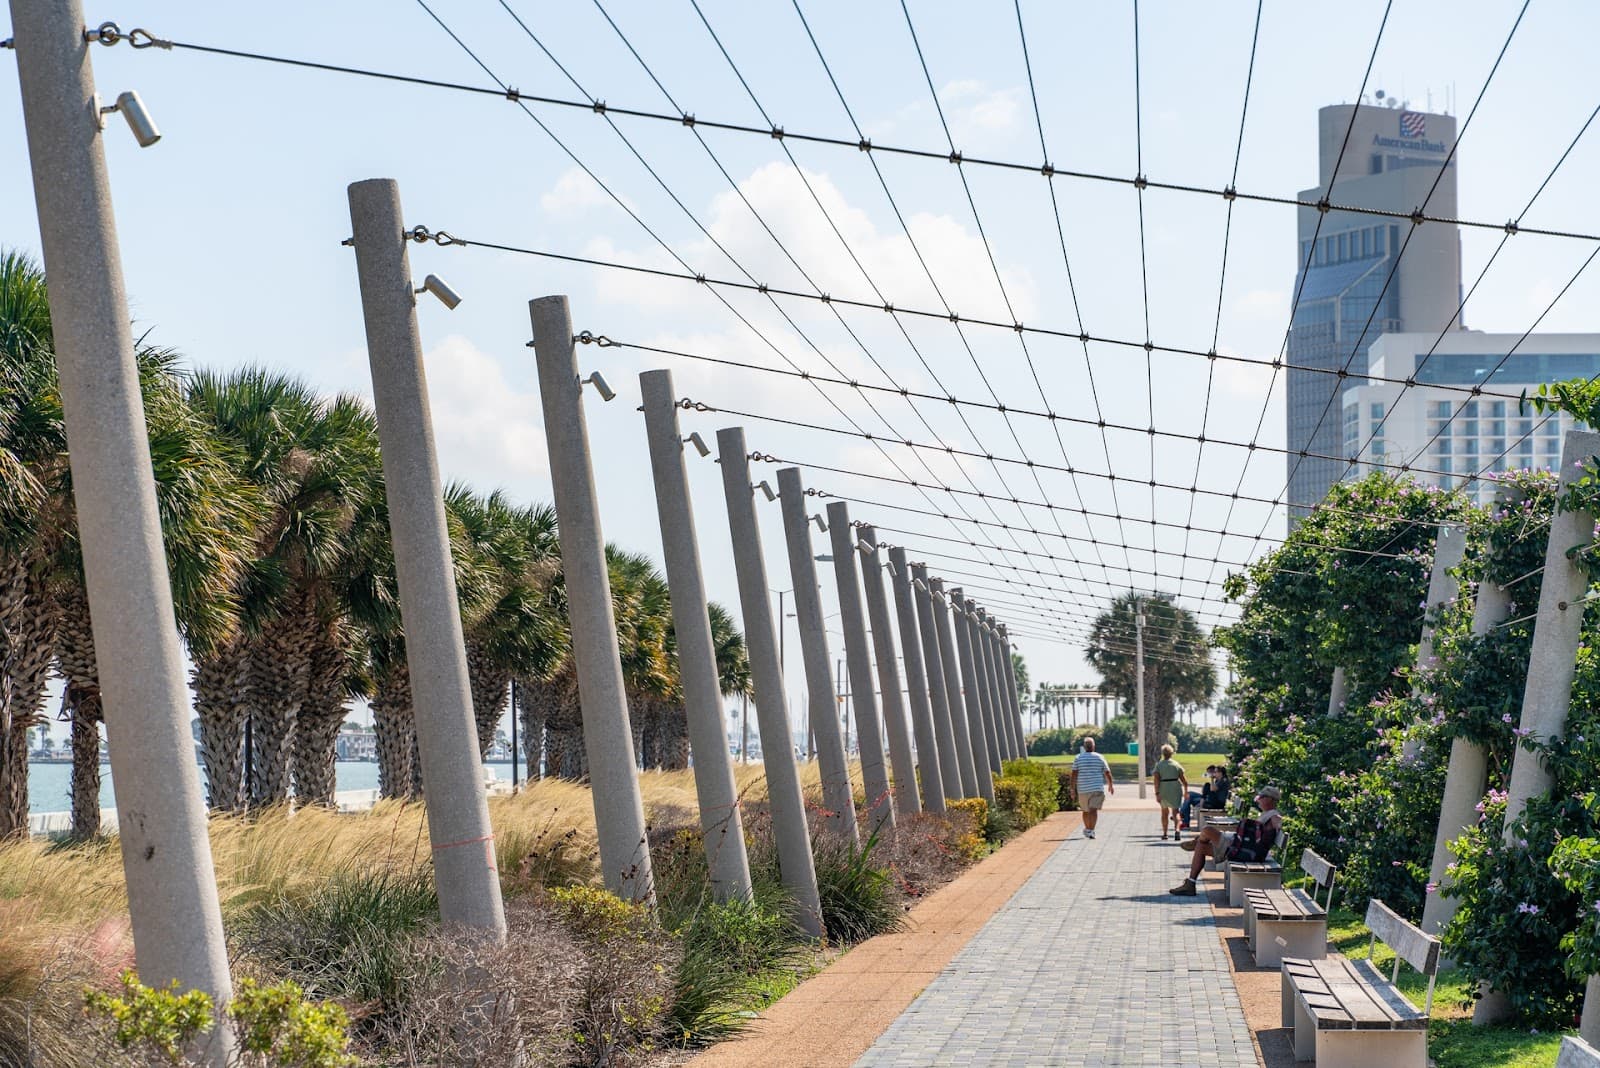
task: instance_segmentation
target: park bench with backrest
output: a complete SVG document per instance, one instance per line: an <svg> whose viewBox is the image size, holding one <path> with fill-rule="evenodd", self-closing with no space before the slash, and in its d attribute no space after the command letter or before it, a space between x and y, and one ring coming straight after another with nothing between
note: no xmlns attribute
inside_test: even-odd
<svg viewBox="0 0 1600 1068"><path fill-rule="evenodd" d="M1424 1068L1428 1065L1426 1033L1440 958L1440 941L1405 921L1380 901L1372 899L1365 918L1371 935L1368 960L1353 960L1337 954L1321 959L1286 957L1281 961L1283 1025L1293 1028L1296 1060L1315 1060L1320 1068ZM1429 978L1425 1006L1419 1011L1396 986L1401 960ZM1386 978L1369 958L1379 940L1396 954L1393 973Z"/></svg>
<svg viewBox="0 0 1600 1068"><path fill-rule="evenodd" d="M1336 867L1308 848L1301 857L1301 868L1312 880L1311 893L1297 888L1267 887L1250 889L1245 892L1244 927L1256 964L1262 967L1277 966L1285 956L1318 959L1326 957L1327 917L1333 894ZM1326 901L1318 901L1320 890L1326 890Z"/></svg>
<svg viewBox="0 0 1600 1068"><path fill-rule="evenodd" d="M1281 853L1287 842L1287 832L1281 827L1266 860L1259 861L1229 861L1212 858L1208 861L1208 869L1214 869L1219 866L1224 873L1224 887L1228 895L1230 907L1242 907L1246 889L1276 887L1281 885L1282 875Z"/></svg>

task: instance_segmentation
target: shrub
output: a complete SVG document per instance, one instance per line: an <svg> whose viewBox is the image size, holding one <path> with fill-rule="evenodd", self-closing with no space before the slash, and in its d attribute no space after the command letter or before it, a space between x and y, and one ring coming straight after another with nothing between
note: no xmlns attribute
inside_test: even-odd
<svg viewBox="0 0 1600 1068"><path fill-rule="evenodd" d="M890 872L874 863L871 857L880 839L875 833L859 848L832 835L821 836L812 843L825 930L832 940L845 944L852 944L880 934L898 930L903 924L903 915Z"/></svg>
<svg viewBox="0 0 1600 1068"><path fill-rule="evenodd" d="M995 801L997 806L1007 810L1021 829L1029 828L1057 810L1058 782L1056 771L1048 766L1025 759L1007 761L1002 764L1002 776L995 781Z"/></svg>
<svg viewBox="0 0 1600 1068"><path fill-rule="evenodd" d="M1171 727L1172 743L1180 753L1229 753L1233 747L1237 732L1227 727L1198 727L1182 721L1174 721Z"/></svg>
<svg viewBox="0 0 1600 1068"><path fill-rule="evenodd" d="M347 872L309 895L285 897L250 907L235 924L236 945L273 976L293 980L319 994L373 1004L378 1011L392 1010L404 995L404 986L410 973L411 942L437 922L437 894L427 873L400 875Z"/></svg>
<svg viewBox="0 0 1600 1068"><path fill-rule="evenodd" d="M1078 803L1072 791L1071 780L1071 771L1067 768L1056 768L1057 792L1056 797L1057 811L1078 811Z"/></svg>
<svg viewBox="0 0 1600 1068"><path fill-rule="evenodd" d="M806 955L783 900L765 905L757 901L736 900L705 905L678 933L683 945L683 957L677 969L671 1007L666 1018L671 1038L677 1045L696 1046L725 1039L744 1030L753 1019L749 1008L760 1000L757 982L773 971L798 967Z"/></svg>
<svg viewBox="0 0 1600 1068"><path fill-rule="evenodd" d="M587 951L588 965L584 972L574 1025L587 1062L612 1063L626 1047L646 1045L664 1029L680 952L675 940L663 937L647 908L595 887L577 886L550 890L545 896L561 926Z"/></svg>
<svg viewBox="0 0 1600 1068"><path fill-rule="evenodd" d="M903 898L921 897L954 878L974 859L969 851L972 842L963 842L964 836L986 835L987 822L995 819L999 810L989 806L984 827L972 825L967 814L959 812L942 816L930 813L920 813L900 818L893 830L882 834L877 849Z"/></svg>
<svg viewBox="0 0 1600 1068"><path fill-rule="evenodd" d="M1076 752L1079 736L1078 732L1079 728L1053 728L1040 731L1030 735L1027 741L1027 751L1029 756L1046 756L1061 755Z"/></svg>

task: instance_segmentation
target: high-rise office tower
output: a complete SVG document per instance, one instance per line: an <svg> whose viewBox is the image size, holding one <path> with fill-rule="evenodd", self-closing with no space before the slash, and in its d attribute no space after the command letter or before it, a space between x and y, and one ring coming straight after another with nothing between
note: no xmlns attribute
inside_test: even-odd
<svg viewBox="0 0 1600 1068"><path fill-rule="evenodd" d="M1461 257L1458 226L1410 221L1304 206L1298 210L1296 302L1288 346L1288 362L1296 367L1348 372L1348 377L1291 367L1286 374L1289 522L1306 514L1348 468L1342 457L1342 398L1346 389L1361 384L1367 369L1367 350L1383 333L1440 331L1460 329ZM1380 93L1375 104L1329 106L1319 110L1319 186L1300 192L1300 199L1410 213L1420 209L1430 216L1457 216L1457 167L1451 152L1457 134L1454 117L1390 107Z"/></svg>

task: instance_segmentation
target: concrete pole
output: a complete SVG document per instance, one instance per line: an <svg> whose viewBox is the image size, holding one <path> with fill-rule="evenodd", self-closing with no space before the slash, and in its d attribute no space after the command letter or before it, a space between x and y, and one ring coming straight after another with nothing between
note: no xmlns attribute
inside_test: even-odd
<svg viewBox="0 0 1600 1068"><path fill-rule="evenodd" d="M1544 740L1564 735L1584 611L1583 601L1590 586L1588 575L1568 554L1593 543L1594 515L1585 511L1557 511L1551 521L1519 726L1529 740ZM1553 787L1553 777L1538 755L1519 744L1515 750L1503 830L1508 844L1515 836L1514 824L1531 798L1547 793ZM1600 433L1569 430L1563 439L1558 496L1585 474L1579 465L1600 453ZM1490 1024L1505 1018L1509 1010L1502 993L1485 989L1474 1010L1474 1024Z"/></svg>
<svg viewBox="0 0 1600 1068"><path fill-rule="evenodd" d="M984 699L992 712L1000 741L1002 760L1014 760L1017 756L1016 742L1008 708L1002 706L1000 688L998 682L998 659L993 642L986 611L979 607L976 611L976 640L982 652L983 673L981 681L985 691Z"/></svg>
<svg viewBox="0 0 1600 1068"><path fill-rule="evenodd" d="M1021 707L1019 689L1016 677L1015 665L1012 656L1007 627L1002 623L998 628L997 638L1004 667L1002 681L1005 685L1007 697L1019 724L1023 730L1020 746L1022 759L1027 757L1027 734L1026 725L1023 721L1023 711Z"/></svg>
<svg viewBox="0 0 1600 1068"><path fill-rule="evenodd" d="M799 780L768 589L769 585L753 499L744 430L736 427L718 430L717 440L749 660L756 699L758 727L763 747L765 772L782 882L795 899L799 925L809 936L824 937L820 900L802 792Z"/></svg>
<svg viewBox="0 0 1600 1068"><path fill-rule="evenodd" d="M1344 667L1340 666L1334 669L1331 684L1328 711L1329 716L1338 716L1344 713L1347 701L1347 691L1346 672Z"/></svg>
<svg viewBox="0 0 1600 1068"><path fill-rule="evenodd" d="M1007 716L1012 735L1015 759L1024 759L1026 755L1026 729L1021 717L1020 707L1013 698L1013 688L1008 683L1010 673L1003 644L1000 639L999 625L992 619L989 624L989 637L994 657L995 682L998 702Z"/></svg>
<svg viewBox="0 0 1600 1068"><path fill-rule="evenodd" d="M1580 1018L1579 1037L1591 1046L1600 1047L1600 976L1592 975L1587 979L1583 1004Z"/></svg>
<svg viewBox="0 0 1600 1068"><path fill-rule="evenodd" d="M780 504L786 540L810 711L810 735L814 739L820 767L824 814L824 829L859 847L859 840L848 763L841 734L832 671L833 657L829 648L815 565L805 490L800 469L788 466L777 471Z"/></svg>
<svg viewBox="0 0 1600 1068"><path fill-rule="evenodd" d="M929 581L932 609L941 657L942 672L963 793L967 797L982 796L980 783L976 770L957 659L957 652L949 615L948 600L942 579L934 578Z"/></svg>
<svg viewBox="0 0 1600 1068"><path fill-rule="evenodd" d="M1000 721L996 715L988 682L986 660L977 621L976 606L970 599L963 598L961 602L961 614L958 620L965 628L974 666L974 685L980 712L983 720L986 745L991 774L997 777L1002 774L1002 764L1005 757L1005 740Z"/></svg>
<svg viewBox="0 0 1600 1068"><path fill-rule="evenodd" d="M935 739L938 747L941 779L947 800L972 795L964 791L954 736L954 731L943 664L943 652L939 644L931 589L925 564L912 564L913 588L925 666L927 672Z"/></svg>
<svg viewBox="0 0 1600 1068"><path fill-rule="evenodd" d="M1416 669L1419 674L1429 669L1433 660L1434 622L1440 610L1457 599L1460 592L1459 578L1454 572L1461 565L1466 545L1466 531L1462 525L1440 524L1437 531L1433 566L1430 575L1423 626L1420 634Z"/></svg>
<svg viewBox="0 0 1600 1068"><path fill-rule="evenodd" d="M836 501L827 505L827 517L856 725L856 735L868 813L868 833L895 826L894 809L881 739L880 717L868 640L851 523L846 502Z"/></svg>
<svg viewBox="0 0 1600 1068"><path fill-rule="evenodd" d="M893 780L894 803L901 818L921 811L906 707L902 695L898 658L890 617L875 529L868 524L856 529L856 549L863 555L862 576L872 640Z"/></svg>
<svg viewBox="0 0 1600 1068"><path fill-rule="evenodd" d="M911 574L904 548L896 546L890 550L891 570L915 736L920 786L924 810L942 814L945 810L945 795L926 673L922 652Z"/></svg>
<svg viewBox="0 0 1600 1068"><path fill-rule="evenodd" d="M1134 606L1136 629L1136 674L1135 678L1137 749L1137 773L1140 799L1146 798L1148 790L1147 775L1146 713L1145 708L1145 669L1143 636L1145 623L1142 603L1135 599Z"/></svg>
<svg viewBox="0 0 1600 1068"><path fill-rule="evenodd" d="M947 595L948 604L954 616L953 638L959 662L960 676L965 691L964 703L970 747L979 794L989 801L993 801L993 776L998 773L998 763L991 764L992 741L988 736L973 657L969 630L965 616L966 608L961 588L953 588Z"/></svg>
<svg viewBox="0 0 1600 1068"><path fill-rule="evenodd" d="M1430 882L1437 888L1446 879L1448 865L1455 859L1447 844L1477 824L1476 807L1487 791L1487 753L1483 747L1459 736L1452 742L1431 867ZM1508 589L1490 581L1481 581L1478 586L1471 627L1473 635L1484 636L1508 617L1511 600ZM1436 935L1457 911L1460 902L1436 889L1425 897L1422 930ZM1510 495L1498 495L1497 506L1504 508Z"/></svg>
<svg viewBox="0 0 1600 1068"><path fill-rule="evenodd" d="M722 694L685 464L674 389L670 370L652 370L640 374L640 381L677 650L700 817L713 894L717 901L751 900L752 888L738 793L729 756L722 710Z"/></svg>
<svg viewBox="0 0 1600 1068"><path fill-rule="evenodd" d="M437 460L398 185L389 179L368 179L348 186L354 248L371 372L406 652L416 713L415 724L441 919L505 935L497 862L478 749L456 583Z"/></svg>
<svg viewBox="0 0 1600 1068"><path fill-rule="evenodd" d="M231 998L229 967L189 717L186 667L175 621L125 291L81 7L77 0L11 0L14 39L42 247L87 590L101 680L131 924L140 979L158 989L171 983L205 992L220 1006ZM226 1064L234 1051L225 1036L199 1052L208 1066Z"/></svg>
<svg viewBox="0 0 1600 1068"><path fill-rule="evenodd" d="M654 901L654 884L604 546L567 297L549 296L529 302L570 623L603 877L606 887L627 901Z"/></svg>

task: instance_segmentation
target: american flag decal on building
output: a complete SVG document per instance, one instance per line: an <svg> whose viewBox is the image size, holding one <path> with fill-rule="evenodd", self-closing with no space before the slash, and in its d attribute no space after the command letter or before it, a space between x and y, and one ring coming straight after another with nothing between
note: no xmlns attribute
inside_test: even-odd
<svg viewBox="0 0 1600 1068"><path fill-rule="evenodd" d="M1401 136L1407 138L1420 138L1424 136L1426 128L1426 116L1422 113L1407 112L1400 113L1399 120L1399 131Z"/></svg>

